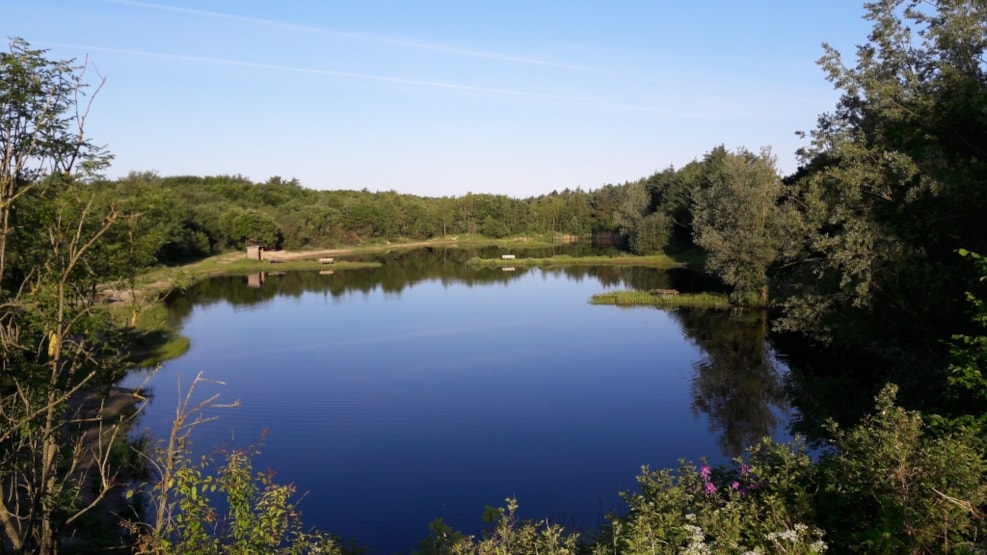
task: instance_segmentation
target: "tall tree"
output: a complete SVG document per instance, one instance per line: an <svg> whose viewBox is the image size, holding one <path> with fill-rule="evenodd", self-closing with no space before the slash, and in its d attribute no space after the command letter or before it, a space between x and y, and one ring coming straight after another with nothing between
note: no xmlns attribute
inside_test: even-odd
<svg viewBox="0 0 987 555"><path fill-rule="evenodd" d="M22 38L10 39L9 51L0 53L0 288L4 285L8 243L13 221L13 208L17 200L37 185L43 175L73 175L77 178L90 177L108 164L110 157L104 149L90 142L83 131L90 104L84 101L86 65L79 66L72 60L51 60L45 57L45 51L31 48ZM96 86L97 91L102 85L101 79Z"/></svg>
<svg viewBox="0 0 987 555"><path fill-rule="evenodd" d="M800 204L804 230L802 252L787 283L791 286L783 327L821 332L838 339L878 346L891 340L940 342L942 338L928 330L953 330L963 303L962 292L975 276L954 252L959 248L984 251L987 241L981 225L987 204L987 76L984 55L987 43L987 4L977 0L881 0L865 4L866 18L874 24L867 43L857 48L855 65L846 65L840 52L827 45L820 64L843 94L834 111L821 115L809 146L802 151L804 165L791 191Z"/></svg>
<svg viewBox="0 0 987 555"><path fill-rule="evenodd" d="M97 385L112 383L120 371L119 333L104 310L95 310L94 281L112 277L94 274L94 268L110 268L107 259L96 257L98 243L122 216L116 208L101 205L85 180L109 160L104 151L91 145L83 130L88 103L80 104L85 87L84 69L70 61L52 61L20 39L13 39L8 53L0 54L0 270L0 534L0 552L56 554L61 532L95 506L115 485L107 457L109 446L122 438L122 421L105 421L102 403L90 408L80 401L83 392L94 392Z"/></svg>
<svg viewBox="0 0 987 555"><path fill-rule="evenodd" d="M704 159L705 170L702 186L693 192L693 241L707 251L706 269L734 288L733 297L737 303L767 305L769 293L768 270L781 254L785 236L781 231L786 222L787 212L779 203L784 188L775 168L775 160L767 148L757 155L742 149L733 154L720 147L710 152Z"/></svg>

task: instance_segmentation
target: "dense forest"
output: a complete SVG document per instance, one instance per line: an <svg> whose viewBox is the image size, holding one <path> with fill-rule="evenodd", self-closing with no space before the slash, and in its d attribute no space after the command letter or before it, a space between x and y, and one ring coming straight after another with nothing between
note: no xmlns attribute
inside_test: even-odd
<svg viewBox="0 0 987 555"><path fill-rule="evenodd" d="M701 253L705 271L723 283L738 309L766 311L779 340L800 346L808 354L792 394L802 406L836 404L848 393L878 402L860 420L822 425L813 432L830 447L811 458L802 445L759 444L730 470L694 465L642 473L625 515L615 516L598 537L580 544L557 525L516 521L514 502L492 515L488 535L469 539L438 523L421 547L425 553L569 552L630 553L822 553L977 553L987 548L987 412L987 310L985 306L987 177L987 5L971 0L884 0L864 5L873 30L851 60L828 46L819 64L843 96L806 136L797 173L779 176L771 151L713 145L692 162L630 182L519 199L487 194L432 198L388 192L315 190L276 176L257 184L238 176L164 176L138 172L113 181L101 177L113 158L86 136L85 119L101 82L85 82L83 65L51 58L15 38L0 58L0 344L4 354L0 390L0 553L57 553L102 501L118 494L111 454L120 455L127 418L110 420L75 400L84 392L104 390L126 372L134 329L98 304L97 288L113 280L129 280L151 267L184 263L251 244L296 249L444 238L549 236L616 237L633 253ZM253 472L245 454L233 454L216 476L183 457L180 438L193 426L197 405L182 406L174 437L153 458L158 478L154 519L132 525L138 551L151 553L318 553L340 549L332 536L305 531L292 510L290 491ZM225 493L233 510L221 535L209 533L215 515L198 495L208 488ZM107 437L93 450L92 433ZM98 433L84 422L100 422Z"/></svg>

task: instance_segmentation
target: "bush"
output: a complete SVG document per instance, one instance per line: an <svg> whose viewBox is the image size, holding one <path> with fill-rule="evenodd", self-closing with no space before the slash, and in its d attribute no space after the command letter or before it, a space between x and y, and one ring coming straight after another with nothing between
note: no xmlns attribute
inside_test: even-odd
<svg viewBox="0 0 987 555"><path fill-rule="evenodd" d="M937 437L925 432L921 415L894 405L897 387L888 384L878 395L876 411L851 430L844 431L831 424L836 450L819 462L819 474L824 485L818 503L823 525L839 533L833 540L841 552L886 553L941 553L964 552L979 544L983 548L984 521L981 509L987 502L987 485L984 481L985 465L979 450L979 441L972 435L945 435Z"/></svg>
<svg viewBox="0 0 987 555"><path fill-rule="evenodd" d="M822 531L807 524L814 520L809 496L814 484L812 462L802 444L776 444L767 439L749 451L746 462L738 458L733 468L713 468L706 464L681 463L679 468L654 471L644 468L638 478L640 492L623 494L630 508L626 517L611 517L609 526L595 549L597 554L610 553L821 553L826 550Z"/></svg>

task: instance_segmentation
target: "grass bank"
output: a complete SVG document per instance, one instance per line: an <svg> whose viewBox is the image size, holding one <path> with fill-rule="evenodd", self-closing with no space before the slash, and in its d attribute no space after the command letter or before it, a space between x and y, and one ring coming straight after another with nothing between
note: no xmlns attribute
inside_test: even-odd
<svg viewBox="0 0 987 555"><path fill-rule="evenodd" d="M634 306L686 307L716 309L726 309L732 307L726 294L712 293L658 294L647 291L618 291L594 295L589 302L599 305Z"/></svg>
<svg viewBox="0 0 987 555"><path fill-rule="evenodd" d="M469 265L476 267L554 267L588 265L610 265L641 266L665 269L686 267L686 263L680 262L667 255L659 255L637 256L633 255L619 256L595 256L573 257L566 255L561 255L545 258L505 258L488 259L476 257L468 261Z"/></svg>

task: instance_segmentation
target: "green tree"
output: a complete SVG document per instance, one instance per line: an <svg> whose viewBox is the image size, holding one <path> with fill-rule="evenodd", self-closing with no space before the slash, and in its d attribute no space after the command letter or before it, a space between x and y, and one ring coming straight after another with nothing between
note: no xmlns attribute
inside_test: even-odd
<svg viewBox="0 0 987 555"><path fill-rule="evenodd" d="M20 39L13 39L8 53L0 54L0 318L0 349L2 356L0 384L0 550L9 553L56 554L60 537L115 488L115 474L108 457L111 446L121 441L126 421L109 419L102 403L83 403L85 396L98 393L120 376L122 335L106 311L96 308L95 284L117 276L96 274L97 269L112 268L112 250L101 249L105 236L119 221L128 217L114 206L101 203L88 183L110 158L86 138L84 126L89 104L79 104L86 90L85 67L70 61L52 61Z"/></svg>
<svg viewBox="0 0 987 555"><path fill-rule="evenodd" d="M866 18L874 24L868 42L857 47L855 64L845 64L842 54L828 45L820 62L828 77L843 94L834 111L821 115L809 145L802 151L804 168L795 178L790 196L799 203L804 235L792 238L804 246L785 282L789 290L783 328L817 333L891 353L890 342L929 345L928 352L943 354L942 337L928 330L948 330L964 307L959 293L976 276L952 254L960 247L983 252L987 244L981 225L987 204L987 86L984 58L987 41L987 4L972 0L881 0L865 4Z"/></svg>
<svg viewBox="0 0 987 555"><path fill-rule="evenodd" d="M664 215L670 227L669 232L669 242L674 242L680 247L688 247L692 245L693 236L692 229L692 201L693 193L700 185L703 163L695 161L677 170L670 167L647 178L645 182L655 205L656 212Z"/></svg>
<svg viewBox="0 0 987 555"><path fill-rule="evenodd" d="M44 175L74 176L78 179L90 178L107 165L111 157L104 149L93 144L83 132L90 105L78 103L88 85L85 81L86 66L79 66L72 60L49 60L43 50L32 49L24 39L10 39L8 52L0 53L0 288L5 285L8 240L13 223L13 208L18 199L39 184ZM103 86L100 80L95 90Z"/></svg>
<svg viewBox="0 0 987 555"><path fill-rule="evenodd" d="M786 236L781 232L787 215L779 203L784 188L775 168L775 159L767 149L756 155L743 149L731 154L721 147L710 152L704 159L705 169L702 187L694 191L693 198L693 223L694 243L707 251L706 269L734 289L732 296L735 302L748 305L767 305L769 293L768 270L779 257Z"/></svg>
<svg viewBox="0 0 987 555"><path fill-rule="evenodd" d="M632 251L639 254L650 254L663 252L669 244L672 231L672 222L664 213L654 212L642 218L631 236L630 245Z"/></svg>
<svg viewBox="0 0 987 555"><path fill-rule="evenodd" d="M506 237L509 233L508 228L504 222L489 215L483 219L481 229L484 236L495 238L501 238Z"/></svg>
<svg viewBox="0 0 987 555"><path fill-rule="evenodd" d="M620 191L620 197L614 219L622 235L626 237L629 244L633 245L641 222L651 210L651 197L643 181L638 181L625 185Z"/></svg>
<svg viewBox="0 0 987 555"><path fill-rule="evenodd" d="M442 235L444 238L448 235L454 220L456 207L454 198L444 196L435 200L431 207L435 218L439 221Z"/></svg>
<svg viewBox="0 0 987 555"><path fill-rule="evenodd" d="M220 219L220 226L228 244L239 249L248 244L258 244L270 248L276 248L282 246L283 236L280 227L274 219L261 211L253 209L244 209L235 207L225 212Z"/></svg>

